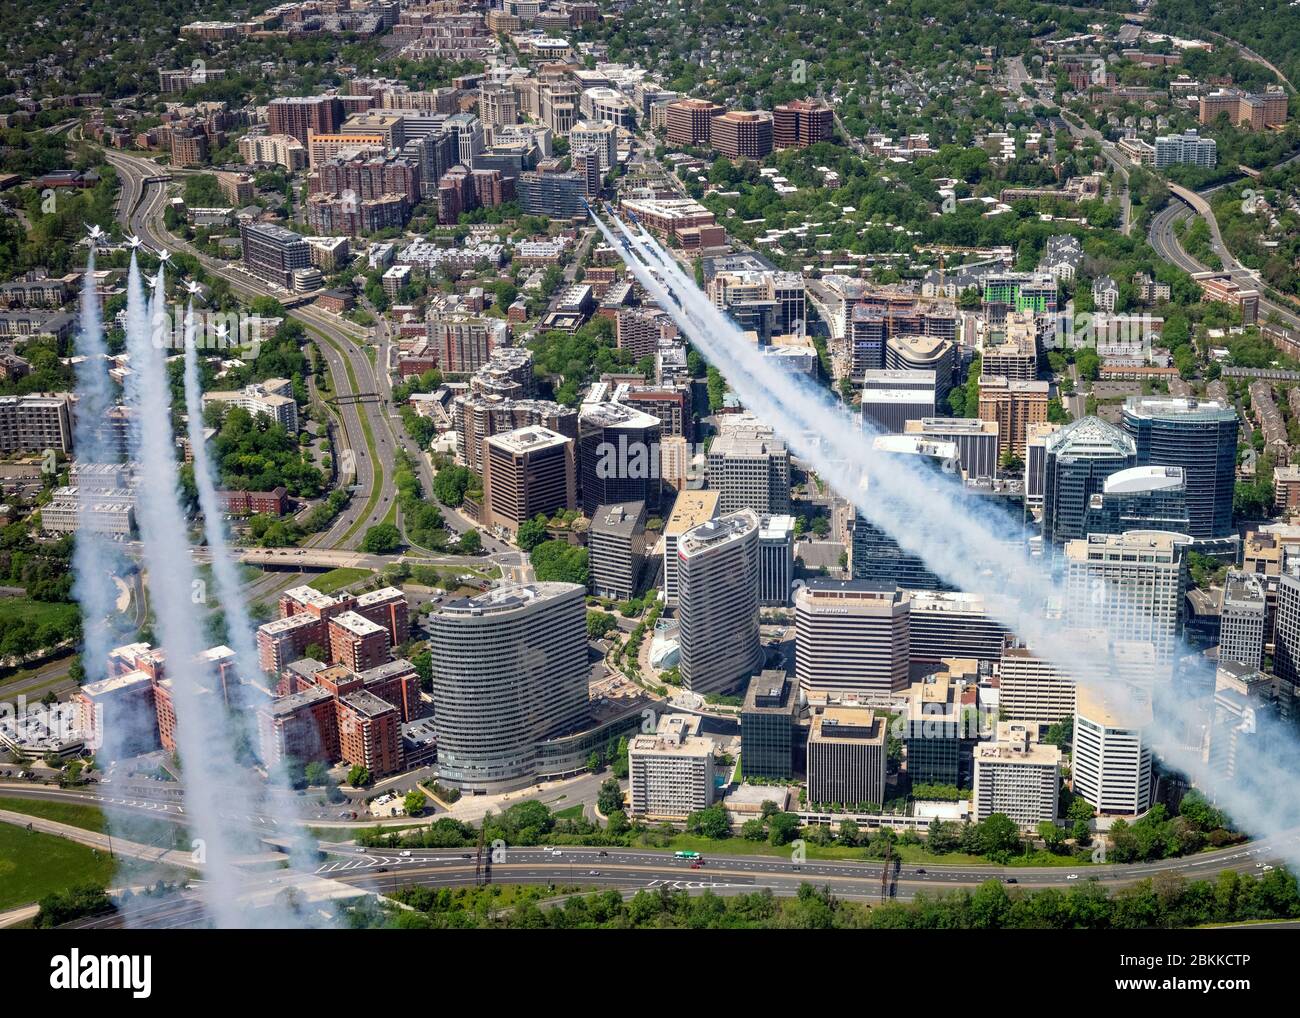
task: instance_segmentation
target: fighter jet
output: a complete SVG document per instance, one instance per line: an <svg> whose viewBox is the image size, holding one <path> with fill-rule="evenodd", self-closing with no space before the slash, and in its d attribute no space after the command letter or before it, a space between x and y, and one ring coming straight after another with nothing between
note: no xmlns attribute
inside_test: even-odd
<svg viewBox="0 0 1300 1018"><path fill-rule="evenodd" d="M88 237L92 246L97 246L107 239L107 235L98 224L90 224L87 228Z"/></svg>
<svg viewBox="0 0 1300 1018"><path fill-rule="evenodd" d="M144 243L142 239L133 233L127 237L126 240L127 245L133 250L138 250Z"/></svg>

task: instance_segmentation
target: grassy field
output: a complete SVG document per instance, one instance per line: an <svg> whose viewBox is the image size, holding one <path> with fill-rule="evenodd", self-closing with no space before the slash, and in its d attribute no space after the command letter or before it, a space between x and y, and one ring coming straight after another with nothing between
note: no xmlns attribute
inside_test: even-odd
<svg viewBox="0 0 1300 1018"><path fill-rule="evenodd" d="M556 819L580 820L583 817L584 807L581 803L557 811L553 814Z"/></svg>
<svg viewBox="0 0 1300 1018"><path fill-rule="evenodd" d="M79 883L107 884L116 870L115 860L107 855L59 837L33 832L7 824L0 824L0 910L6 910L33 902L52 892L62 890Z"/></svg>
<svg viewBox="0 0 1300 1018"><path fill-rule="evenodd" d="M98 833L105 832L106 817L99 807L71 802L60 802L49 800L0 797L0 808ZM147 844L171 845L183 841L186 836L185 827L132 811L119 811L115 813L110 833L114 836Z"/></svg>
<svg viewBox="0 0 1300 1018"><path fill-rule="evenodd" d="M373 571L368 569L349 567L340 567L324 573L310 581L310 586L324 594L332 594L344 587L369 578L373 575Z"/></svg>
<svg viewBox="0 0 1300 1018"><path fill-rule="evenodd" d="M78 606L72 603L44 602L25 597L0 597L0 628L6 629L11 626L21 626L27 629L35 629L46 623L65 623L77 618Z"/></svg>

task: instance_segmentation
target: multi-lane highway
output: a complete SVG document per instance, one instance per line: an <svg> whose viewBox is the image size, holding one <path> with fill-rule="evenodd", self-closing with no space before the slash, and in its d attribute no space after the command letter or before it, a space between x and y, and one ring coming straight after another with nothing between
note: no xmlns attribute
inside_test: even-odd
<svg viewBox="0 0 1300 1018"><path fill-rule="evenodd" d="M1066 889L1092 879L1113 889L1164 873L1175 872L1189 879L1210 878L1226 869L1256 875L1275 858L1282 838L1159 863L1124 866L1051 867L1035 868L931 864L925 865L842 860L795 860L788 856L709 854L698 866L665 852L563 846L505 848L480 869L475 849L414 850L358 849L352 846L321 846L329 855L312 876L384 895L406 887L455 887L478 882L571 885L617 889L626 895L662 887L696 893L707 890L730 895L768 889L779 895L792 895L804 882L827 888L838 896L876 902L884 898L905 902L921 894L973 888L993 878L1025 890ZM189 895L150 908L147 915L84 920L80 926L120 926L134 921L152 926L184 927L208 922L198 897ZM1290 843L1300 842L1300 831L1284 837Z"/></svg>
<svg viewBox="0 0 1300 1018"><path fill-rule="evenodd" d="M1221 260L1224 269L1242 288L1261 289L1261 283L1253 273L1239 264L1224 242L1216 219L1205 195L1213 192L1217 187L1202 193L1196 193L1171 183L1171 202L1153 218L1148 233L1148 238L1153 248L1161 258L1191 273L1209 271L1209 267L1198 262L1183 250L1174 231L1175 223L1194 214L1202 216L1209 227L1211 247ZM1261 317L1275 314L1288 328L1300 328L1300 317L1295 306L1282 304L1261 294L1259 305Z"/></svg>
<svg viewBox="0 0 1300 1018"><path fill-rule="evenodd" d="M381 402L375 372L362 345L367 341L367 331L311 305L288 308L288 313L307 328L329 368L336 398L336 409L343 426L335 456L345 472L351 473L358 492L327 532L314 536L309 543L329 547L358 547L367 528L382 522L392 509L392 488L385 485L385 464L392 465L397 445ZM107 150L106 157L118 171L122 184L119 219L151 247L185 252L197 258L207 272L225 279L234 291L247 298L263 296L285 301L294 296L203 254L165 229L161 220L168 192L159 167L148 159Z"/></svg>

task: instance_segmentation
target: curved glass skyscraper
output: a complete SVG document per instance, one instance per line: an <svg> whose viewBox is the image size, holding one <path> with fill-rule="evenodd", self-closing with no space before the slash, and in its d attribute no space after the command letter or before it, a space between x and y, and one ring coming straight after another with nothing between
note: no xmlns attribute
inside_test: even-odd
<svg viewBox="0 0 1300 1018"><path fill-rule="evenodd" d="M1136 444L1137 465L1182 466L1185 477L1189 533L1196 538L1220 537L1232 533L1232 512L1239 422L1235 409L1218 401L1199 401L1193 398L1153 397L1131 397L1126 403L1123 414L1123 426Z"/></svg>

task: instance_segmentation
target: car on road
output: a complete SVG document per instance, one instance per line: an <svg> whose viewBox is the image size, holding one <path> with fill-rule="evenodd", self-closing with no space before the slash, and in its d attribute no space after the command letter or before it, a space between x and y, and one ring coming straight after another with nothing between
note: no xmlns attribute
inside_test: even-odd
<svg viewBox="0 0 1300 1018"><path fill-rule="evenodd" d="M399 853L399 857L411 857L412 853L410 850L404 850Z"/></svg>
<svg viewBox="0 0 1300 1018"><path fill-rule="evenodd" d="M356 850L358 853L362 853L364 854L368 849L364 846L358 846Z"/></svg>
<svg viewBox="0 0 1300 1018"><path fill-rule="evenodd" d="M924 868L917 868L915 872L918 875L925 875L928 871Z"/></svg>
<svg viewBox="0 0 1300 1018"><path fill-rule="evenodd" d="M691 869L699 869L703 867L703 863L698 861L691 864Z"/></svg>
<svg viewBox="0 0 1300 1018"><path fill-rule="evenodd" d="M603 858L609 856L608 851L604 850L599 850L598 856Z"/></svg>
<svg viewBox="0 0 1300 1018"><path fill-rule="evenodd" d="M1014 877L1005 877L1005 882L1009 884L1018 884L1018 879Z"/></svg>
<svg viewBox="0 0 1300 1018"><path fill-rule="evenodd" d="M1075 880L1079 879L1078 874L1070 874L1067 876L1067 880Z"/></svg>
<svg viewBox="0 0 1300 1018"><path fill-rule="evenodd" d="M591 870L588 875L593 876L601 876L600 871L596 870Z"/></svg>

